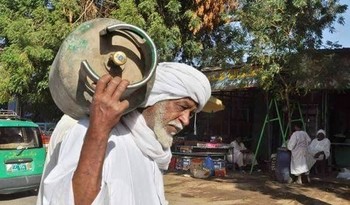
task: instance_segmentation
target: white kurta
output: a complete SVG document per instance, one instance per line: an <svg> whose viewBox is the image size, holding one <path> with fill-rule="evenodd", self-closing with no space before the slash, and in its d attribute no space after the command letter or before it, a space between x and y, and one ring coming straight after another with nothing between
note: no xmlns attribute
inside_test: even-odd
<svg viewBox="0 0 350 205"><path fill-rule="evenodd" d="M133 139L129 129L120 122L117 128L113 129L108 143L105 160L103 167L101 189L93 204L96 205L113 205L117 204L130 205L148 205L167 204L164 194L163 181L163 176L156 162L149 157L143 154ZM74 204L74 200L72 186L72 178L78 162L85 134L87 130L88 124L88 120L82 120L72 128L67 137L63 140L60 151L57 165L48 175L44 180L43 195L42 204L59 205L69 205Z"/></svg>
<svg viewBox="0 0 350 205"><path fill-rule="evenodd" d="M252 153L244 153L240 152L243 150L247 150L243 142L239 143L236 140L232 142L231 141L230 146L233 147L233 163L235 163L240 167L244 166L248 164L252 164L253 163L253 159L254 157ZM257 164L256 162L252 165L256 165Z"/></svg>
<svg viewBox="0 0 350 205"><path fill-rule="evenodd" d="M42 203L42 187L43 180L51 171L56 165L58 161L60 147L63 140L68 134L70 130L73 126L77 124L77 120L76 120L65 114L61 117L61 118L59 122L57 124L50 138L50 140L47 151L44 170L43 169L43 174L41 184L39 188L37 200L37 205L41 205Z"/></svg>
<svg viewBox="0 0 350 205"><path fill-rule="evenodd" d="M307 154L307 149L309 144L311 140L308 134L304 131L294 131L288 142L287 148L292 151L291 152L291 174L298 176L299 175L305 173L309 171L306 160Z"/></svg>
<svg viewBox="0 0 350 205"><path fill-rule="evenodd" d="M325 138L319 141L316 137L315 139L312 140L308 148L308 152L307 163L310 170L314 164L315 164L317 160L323 160L323 158L328 159L328 158L330 155L330 146L331 144L328 138ZM326 154L324 155L320 155L317 159L313 157L316 153L321 152L322 151Z"/></svg>

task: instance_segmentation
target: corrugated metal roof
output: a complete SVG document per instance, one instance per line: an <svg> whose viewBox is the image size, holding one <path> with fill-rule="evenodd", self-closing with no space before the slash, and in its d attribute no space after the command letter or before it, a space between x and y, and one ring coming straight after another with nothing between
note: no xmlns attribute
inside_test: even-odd
<svg viewBox="0 0 350 205"><path fill-rule="evenodd" d="M210 82L211 86L213 92L218 91L228 91L245 88L249 88L258 87L258 82L256 78L257 72L256 73L257 70L252 69L248 71L242 70L244 69L240 69L234 68L236 69L231 69L208 71L203 71L203 72L208 78Z"/></svg>

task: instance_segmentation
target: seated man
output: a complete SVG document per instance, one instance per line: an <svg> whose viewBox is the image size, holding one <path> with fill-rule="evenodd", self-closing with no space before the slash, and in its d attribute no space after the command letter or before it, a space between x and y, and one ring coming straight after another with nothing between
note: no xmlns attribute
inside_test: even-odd
<svg viewBox="0 0 350 205"><path fill-rule="evenodd" d="M249 150L247 149L242 141L242 138L240 137L236 137L236 138L232 143L231 141L230 145L233 149L232 163L237 164L239 170L243 170L244 167L249 164L257 165L257 163L255 160L253 163L254 158L254 154Z"/></svg>
<svg viewBox="0 0 350 205"><path fill-rule="evenodd" d="M316 138L312 140L308 148L307 165L308 163L309 170L311 170L311 169L317 161L327 160L330 155L330 141L327 137L326 139L326 134L324 130L321 129L317 131Z"/></svg>

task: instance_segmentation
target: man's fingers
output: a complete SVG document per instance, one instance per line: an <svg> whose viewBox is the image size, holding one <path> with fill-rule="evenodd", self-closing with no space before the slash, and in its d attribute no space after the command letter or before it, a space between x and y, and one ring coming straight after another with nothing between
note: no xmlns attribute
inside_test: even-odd
<svg viewBox="0 0 350 205"><path fill-rule="evenodd" d="M102 76L97 83L94 97L96 102L96 99L99 99L100 105L105 106L110 108L108 109L115 109L121 111L126 110L129 106L129 102L126 100L121 100L120 98L123 94L127 88L128 84L129 86L129 81L121 79L120 77L112 77L111 75L107 74L103 76ZM114 107L114 106L118 106L119 107Z"/></svg>
<svg viewBox="0 0 350 205"><path fill-rule="evenodd" d="M95 93L103 93L106 87L111 80L112 78L112 76L108 74L106 74L102 76L98 81L96 85Z"/></svg>
<svg viewBox="0 0 350 205"><path fill-rule="evenodd" d="M119 100L119 99L125 91L126 90L129 83L127 80L124 80L119 77L112 77L111 75L107 74L101 77L97 83L95 91L95 93L104 93L112 97L117 100Z"/></svg>
<svg viewBox="0 0 350 205"><path fill-rule="evenodd" d="M105 90L106 93L110 96L112 96L115 91L119 85L122 80L120 77L115 77L111 79L108 84Z"/></svg>
<svg viewBox="0 0 350 205"><path fill-rule="evenodd" d="M125 80L121 80L121 81L116 88L113 93L112 96L113 99L118 100L120 99L122 95L125 91L126 90L128 85L129 85L129 81Z"/></svg>
<svg viewBox="0 0 350 205"><path fill-rule="evenodd" d="M125 100L121 101L119 105L121 109L125 111L127 108L128 110L129 105L129 101L128 100Z"/></svg>

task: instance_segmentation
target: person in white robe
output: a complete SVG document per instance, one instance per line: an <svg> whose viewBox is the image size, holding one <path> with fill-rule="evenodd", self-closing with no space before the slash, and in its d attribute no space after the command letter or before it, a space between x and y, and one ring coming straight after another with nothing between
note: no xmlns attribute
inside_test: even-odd
<svg viewBox="0 0 350 205"><path fill-rule="evenodd" d="M325 160L329 158L330 154L330 146L331 144L329 139L327 137L326 139L326 134L324 130L323 129L319 129L316 134L316 138L312 140L308 148L308 153L307 162L309 170L311 170L311 169L318 160Z"/></svg>
<svg viewBox="0 0 350 205"><path fill-rule="evenodd" d="M257 165L256 159L254 162L254 154L249 150L246 147L242 141L242 139L239 135L239 137L236 137L236 139L230 143L230 147L233 148L233 155L231 159L232 159L232 163L237 164L238 168L242 171L244 167L249 164Z"/></svg>
<svg viewBox="0 0 350 205"><path fill-rule="evenodd" d="M164 192L162 170L167 170L171 157L170 148L173 136L189 123L190 118L194 112L199 112L207 102L211 94L210 83L204 74L192 67L181 63L160 63L156 68L155 81L150 94L141 107L127 114L123 115L128 106L127 100L120 99L128 84L126 80L105 75L97 82L95 93L90 109L90 117L79 121L69 131L62 141L59 151L51 155L58 155L56 165L45 177L41 185L42 195L39 201L44 205L56 205L87 204L101 205L108 204L113 205L117 204L130 205L146 205L169 204L165 199Z"/></svg>
<svg viewBox="0 0 350 205"><path fill-rule="evenodd" d="M309 136L305 131L301 130L302 124L298 122L297 121L294 125L295 130L292 134L288 142L287 147L291 152L291 159L290 170L292 175L297 176L297 181L295 181L299 184L302 184L301 174L306 174L310 171L309 170L306 160L307 156L307 152L308 146L311 140Z"/></svg>

